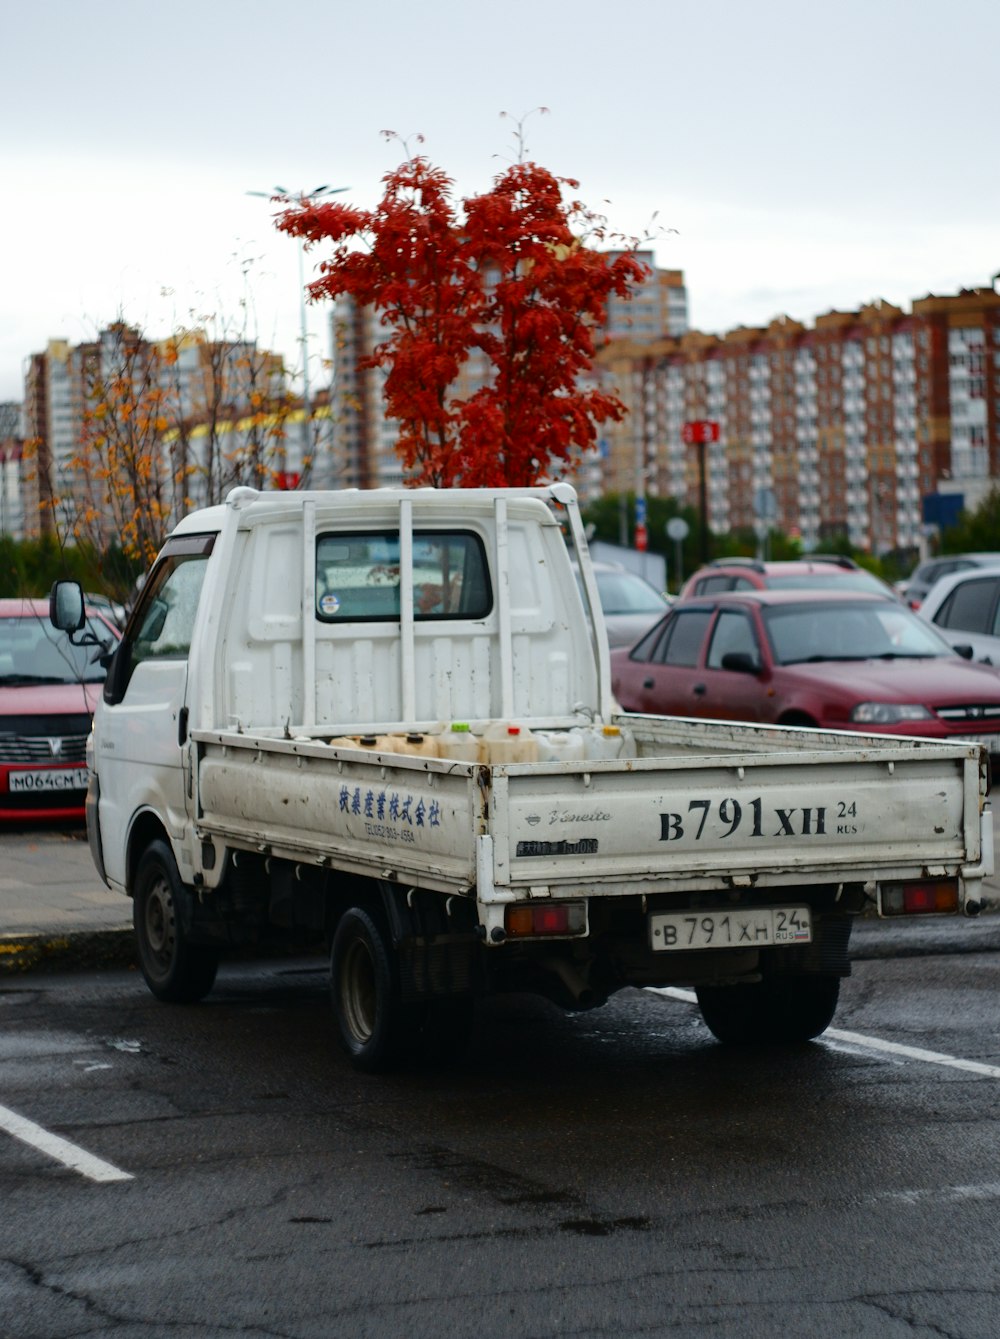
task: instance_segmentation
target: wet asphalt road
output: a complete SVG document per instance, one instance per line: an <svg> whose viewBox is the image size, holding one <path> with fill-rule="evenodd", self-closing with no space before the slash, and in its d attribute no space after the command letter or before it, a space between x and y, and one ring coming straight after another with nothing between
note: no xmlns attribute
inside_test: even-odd
<svg viewBox="0 0 1000 1339"><path fill-rule="evenodd" d="M788 1050L730 1051L715 1044L686 999L629 990L595 1013L570 1017L541 1002L508 999L483 1008L474 1053L465 1067L367 1079L354 1073L335 1048L322 964L311 960L226 965L207 1003L186 1009L156 1004L134 972L0 980L0 1104L130 1179L101 1181L0 1130L0 1331L5 1339L59 1339L70 1336L493 1336L891 1336L995 1339L1000 1330L1000 938L992 925L964 925L925 939L903 935L894 957L863 933L833 1030L820 1042Z"/></svg>

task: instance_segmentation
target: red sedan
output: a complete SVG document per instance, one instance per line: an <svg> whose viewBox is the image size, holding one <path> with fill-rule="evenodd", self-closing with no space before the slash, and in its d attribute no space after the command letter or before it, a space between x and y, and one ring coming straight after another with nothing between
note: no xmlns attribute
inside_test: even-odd
<svg viewBox="0 0 1000 1339"><path fill-rule="evenodd" d="M88 778L85 751L94 708L106 674L99 657L117 644L120 635L112 623L93 610L88 610L85 634L75 634L73 642L50 624L47 599L0 599L0 822L46 819L82 820Z"/></svg>
<svg viewBox="0 0 1000 1339"><path fill-rule="evenodd" d="M633 648L612 653L613 691L627 711L975 741L1000 754L1000 672L990 666L968 663L929 626L896 601L862 593L832 592L752 591L681 601Z"/></svg>

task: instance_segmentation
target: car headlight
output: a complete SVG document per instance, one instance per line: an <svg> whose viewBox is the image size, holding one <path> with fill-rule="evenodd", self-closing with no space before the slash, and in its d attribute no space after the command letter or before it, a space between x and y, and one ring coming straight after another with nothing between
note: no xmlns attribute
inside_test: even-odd
<svg viewBox="0 0 1000 1339"><path fill-rule="evenodd" d="M932 712L922 705L873 702L864 702L855 706L850 713L851 722L873 725L886 725L904 722L932 719Z"/></svg>

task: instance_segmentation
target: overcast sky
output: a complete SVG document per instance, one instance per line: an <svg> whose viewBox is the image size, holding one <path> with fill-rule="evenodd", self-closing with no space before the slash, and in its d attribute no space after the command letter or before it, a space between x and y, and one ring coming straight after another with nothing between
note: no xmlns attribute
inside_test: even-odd
<svg viewBox="0 0 1000 1339"><path fill-rule="evenodd" d="M300 362L297 243L272 231L272 205L246 191L342 185L359 205L375 203L381 176L405 156L381 131L424 137L422 152L454 178L458 195L481 191L514 150L510 120L545 105L525 122L529 156L558 174L579 178L581 198L624 233L642 233L658 210L657 263L685 271L692 326L711 332L857 307L878 297L908 307L914 298L988 284L1000 265L1000 2L986 0L634 0L625 7L585 0L511 0L487 6L472 0L386 0L368 5L312 0L280 5L254 0L38 0L5 11L0 144L0 400L22 398L24 359L56 337L79 343L120 314L155 338L207 314ZM313 308L309 344L313 386L328 350L326 324Z"/></svg>

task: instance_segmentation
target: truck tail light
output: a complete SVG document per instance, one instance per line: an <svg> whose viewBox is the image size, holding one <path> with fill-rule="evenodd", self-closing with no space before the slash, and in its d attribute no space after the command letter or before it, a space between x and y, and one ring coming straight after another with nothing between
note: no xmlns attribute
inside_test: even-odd
<svg viewBox="0 0 1000 1339"><path fill-rule="evenodd" d="M552 936L566 937L583 934L586 930L586 903L579 902L532 904L521 904L508 906L505 911L505 928L509 938L522 938Z"/></svg>
<svg viewBox="0 0 1000 1339"><path fill-rule="evenodd" d="M953 913L959 911L960 903L958 883L957 879L913 881L909 882L884 884L881 889L881 909L884 916Z"/></svg>

